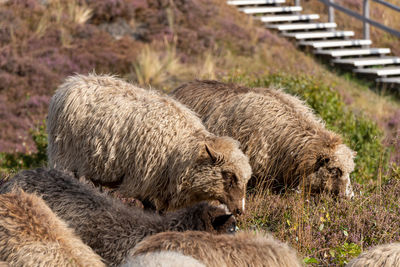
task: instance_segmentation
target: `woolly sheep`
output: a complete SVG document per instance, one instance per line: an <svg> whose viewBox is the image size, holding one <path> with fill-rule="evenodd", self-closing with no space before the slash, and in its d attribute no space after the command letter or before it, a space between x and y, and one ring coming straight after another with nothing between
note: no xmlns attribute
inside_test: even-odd
<svg viewBox="0 0 400 267"><path fill-rule="evenodd" d="M373 267L377 266L382 267L389 267L400 266L400 243L391 243L389 244L381 245L373 248L363 253L358 257L350 262L346 267Z"/></svg>
<svg viewBox="0 0 400 267"><path fill-rule="evenodd" d="M175 251L194 258L205 264L207 267L254 266L283 267L292 267L301 266L295 251L285 244L278 241L268 234L264 233L255 234L254 232L241 232L235 235L214 235L204 232L186 231L188 232L167 232L156 234L145 239L141 242L129 253L134 256L160 251Z"/></svg>
<svg viewBox="0 0 400 267"><path fill-rule="evenodd" d="M197 260L189 256L186 256L180 253L167 251L161 252L154 252L136 256L129 258L127 262L120 266L123 267L205 267L205 265L201 263Z"/></svg>
<svg viewBox="0 0 400 267"><path fill-rule="evenodd" d="M19 190L6 194L0 195L0 260L7 262L0 266L43 266L105 266L102 262L101 258L96 254L76 236L72 230L68 228L65 222L61 221L39 197Z"/></svg>
<svg viewBox="0 0 400 267"><path fill-rule="evenodd" d="M249 157L253 172L253 178L250 183L254 185L258 183L269 186L279 190L299 186L314 194L323 191L331 192L337 195L343 195L351 198L354 195L349 175L354 170L354 160L355 152L343 144L339 135L326 129L324 124L303 101L280 90L265 88L251 88L214 81L192 81L177 88L170 94L175 98L199 113L208 130L218 135L228 135L238 140L244 153Z"/></svg>
<svg viewBox="0 0 400 267"><path fill-rule="evenodd" d="M169 97L152 90L145 90L111 76L97 76L93 74L87 76L79 75L69 77L56 91L50 102L47 126L49 144L48 149L49 167L71 171L79 177L84 177L96 183L118 186L122 194L152 203L159 210L171 210L190 205L203 200L217 200L227 205L230 210L236 213L241 212L247 182L251 176L251 169L247 158L239 148L238 142L229 137L218 137L207 131L199 118L191 111L183 105Z"/></svg>
<svg viewBox="0 0 400 267"><path fill-rule="evenodd" d="M229 233L234 232L236 226L234 217L222 208L212 206L206 203L199 203L194 206L169 213L164 216L153 213L147 213L139 208L127 207L120 201L99 192L89 185L80 182L76 179L58 170L47 170L39 168L34 170L27 170L20 172L0 187L0 193L6 193L17 187L31 193L36 193L40 195L50 208L74 230L84 243L88 245L105 260L108 265L117 265L121 263L129 251L133 247L146 236L169 230L178 231L193 230L206 231L214 233Z"/></svg>

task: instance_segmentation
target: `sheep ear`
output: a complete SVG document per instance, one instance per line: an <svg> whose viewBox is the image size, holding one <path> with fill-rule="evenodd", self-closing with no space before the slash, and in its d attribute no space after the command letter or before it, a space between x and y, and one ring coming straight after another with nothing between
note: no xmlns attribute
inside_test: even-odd
<svg viewBox="0 0 400 267"><path fill-rule="evenodd" d="M205 151L207 156L208 154L208 157L213 161L211 162L216 162L218 160L218 156L217 152L214 151L209 145L205 144Z"/></svg>
<svg viewBox="0 0 400 267"><path fill-rule="evenodd" d="M214 219L212 223L213 228L216 229L217 229L225 225L225 223L234 215L230 214L225 214L220 216L219 216Z"/></svg>

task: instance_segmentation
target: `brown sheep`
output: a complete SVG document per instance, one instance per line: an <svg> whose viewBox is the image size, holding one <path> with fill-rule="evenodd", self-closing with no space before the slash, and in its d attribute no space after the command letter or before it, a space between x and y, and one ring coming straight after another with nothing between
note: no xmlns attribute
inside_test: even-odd
<svg viewBox="0 0 400 267"><path fill-rule="evenodd" d="M20 188L27 192L39 194L56 215L67 223L81 239L106 261L107 265L117 266L124 260L131 249L146 236L165 231L179 231L194 230L211 232L215 234L222 233L231 233L235 231L235 218L224 209L212 206L206 203L199 203L191 207L168 213L163 216L153 213L146 212L139 208L125 206L122 202L107 195L101 193L91 186L80 182L76 179L58 170L47 170L39 168L38 169L21 171L0 187L0 193L6 193L16 188Z"/></svg>
<svg viewBox="0 0 400 267"><path fill-rule="evenodd" d="M82 242L67 225L56 216L45 203L42 199L34 195L19 190L6 194L0 195L0 260L12 266L105 266L99 256L93 252L93 250Z"/></svg>
<svg viewBox="0 0 400 267"><path fill-rule="evenodd" d="M235 235L214 235L204 232L186 231L188 232L167 232L156 234L145 239L141 242L131 251L131 255L136 256L159 251L175 251L194 258L205 264L207 267L242 266L295 267L301 265L296 255L296 252L285 244L278 241L268 234L263 233L255 234L252 232L241 232Z"/></svg>
<svg viewBox="0 0 400 267"><path fill-rule="evenodd" d="M363 253L358 257L348 263L347 267L377 267L375 266L384 267L389 267L400 266L400 243L391 243L389 244L381 245L373 248Z"/></svg>
<svg viewBox="0 0 400 267"><path fill-rule="evenodd" d="M229 137L218 137L207 131L199 118L191 111L183 105L169 97L152 90L145 90L111 76L97 76L92 74L87 76L79 75L70 77L60 86L51 99L47 123L48 139L48 154L50 167L70 171L81 177L89 179L96 183L118 186L122 194L152 203L159 210L170 210L188 206L203 200L217 200L226 205L234 213L241 212L247 182L251 176L251 168L247 158L239 148L238 142Z"/></svg>
<svg viewBox="0 0 400 267"><path fill-rule="evenodd" d="M197 260L189 256L186 256L180 253L168 251L161 252L153 252L140 255L134 257L130 257L121 267L205 267L205 265L201 263Z"/></svg>
<svg viewBox="0 0 400 267"><path fill-rule="evenodd" d="M354 195L349 176L354 168L354 152L343 144L339 135L326 129L324 124L303 101L280 90L265 88L251 88L214 81L194 81L183 85L175 89L171 94L175 98L199 113L208 130L218 135L228 135L238 140L241 144L241 148L249 158L253 173L252 185L258 183L267 185L279 190L302 185L308 191L315 193L326 191L339 195L350 197Z"/></svg>

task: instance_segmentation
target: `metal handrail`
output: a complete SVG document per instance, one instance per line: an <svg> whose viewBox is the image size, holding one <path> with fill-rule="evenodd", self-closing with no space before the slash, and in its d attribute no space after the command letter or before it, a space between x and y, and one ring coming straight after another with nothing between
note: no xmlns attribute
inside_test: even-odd
<svg viewBox="0 0 400 267"><path fill-rule="evenodd" d="M332 0L318 0L328 6L328 12L329 22L334 22L334 9L336 9L359 20L363 21L364 31L364 39L370 39L370 30L369 28L370 24L400 38L400 31L394 29L384 25L376 21L369 18L369 0L363 0L363 15L357 13L336 3ZM397 6L382 0L371 0L378 3L379 3L388 7L396 11L400 12L400 7Z"/></svg>

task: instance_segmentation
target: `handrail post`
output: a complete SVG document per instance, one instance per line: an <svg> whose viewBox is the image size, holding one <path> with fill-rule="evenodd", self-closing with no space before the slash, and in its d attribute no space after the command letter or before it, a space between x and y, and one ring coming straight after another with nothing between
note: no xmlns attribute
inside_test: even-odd
<svg viewBox="0 0 400 267"><path fill-rule="evenodd" d="M328 8L328 20L330 23L334 23L335 22L334 9L333 7L329 5ZM329 2L334 2L334 0L329 0Z"/></svg>
<svg viewBox="0 0 400 267"><path fill-rule="evenodd" d="M363 23L364 33L364 39L370 39L370 24L368 22L364 21ZM370 19L369 18L369 0L364 0L363 3L363 14L364 18Z"/></svg>

